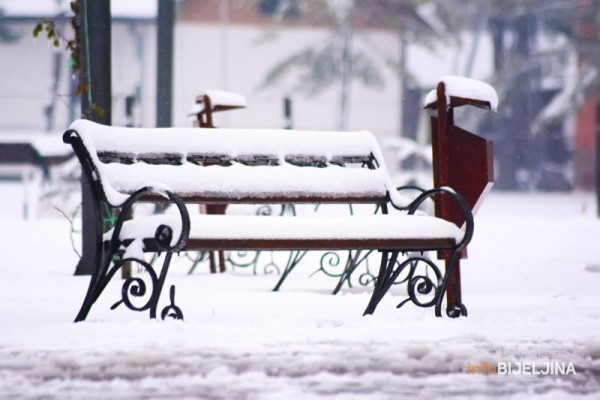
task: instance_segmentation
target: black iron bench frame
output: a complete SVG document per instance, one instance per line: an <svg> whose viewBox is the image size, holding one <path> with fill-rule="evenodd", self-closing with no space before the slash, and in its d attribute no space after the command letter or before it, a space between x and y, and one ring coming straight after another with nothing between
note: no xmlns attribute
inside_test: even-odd
<svg viewBox="0 0 600 400"><path fill-rule="evenodd" d="M385 215L388 211L388 205L406 212L410 215L415 214L425 200L443 195L452 199L464 213L464 235L461 240L410 238L389 240L373 239L350 240L346 239L314 240L284 240L276 238L269 240L235 240L231 239L197 240L190 238L190 218L185 203L215 204L232 203L232 199L224 199L218 196L198 196L166 190L162 187L145 186L130 194L129 198L119 207L111 206L104 192L99 171L79 133L71 128L63 136L64 142L72 146L81 164L84 177L90 185L94 201L96 241L95 263L87 292L75 322L85 320L91 308L115 274L126 263L133 262L139 265L147 272L151 282L150 287L139 277L128 278L123 283L120 300L113 305L113 309L122 304L134 311L149 311L150 318L157 318L158 304L172 257L181 251L224 250L289 250L298 252L290 260L276 289L308 250L376 250L382 253L381 262L373 293L363 314L372 314L383 297L401 274L408 271L407 286L408 298L402 301L398 307L410 302L420 307L434 307L436 316L442 316L442 307L449 277L473 235L473 216L466 201L450 188L436 188L423 193L407 206L399 207L392 202L388 192L385 196L365 197L348 195L339 197L311 195L303 197L267 196L262 194L235 199L239 203L270 204L309 203L372 203L378 205ZM173 244L174 228L163 224L157 228L153 238L144 239L144 252L166 253L161 271L157 273L154 266L142 259L123 256L123 250L129 243L120 239L121 230L129 215L134 204L140 202L171 203L175 205L183 225L178 240ZM170 316L181 320L184 314L175 303L175 288L172 284L169 291L170 304L160 310L161 319ZM452 318L468 314L459 293L453 293L453 301L446 306L446 314ZM441 252L449 256L450 261L443 274L434 262L423 254L428 251ZM110 241L106 237L106 228L104 222L106 208L118 213ZM162 155L153 154L153 160L142 160L151 163L169 163L173 161L172 155L166 153ZM433 277L427 274L416 274L416 266L422 262L432 271ZM102 154L105 158L129 164L133 161L120 159L127 156L115 154ZM137 305L133 299L145 296L149 298L143 305ZM375 168L369 162L377 161L371 156L371 160L365 163L366 168ZM356 265L349 263L346 273L350 274ZM421 295L433 296L425 301L420 300ZM308 160L300 160L310 167ZM212 166L216 160L210 160ZM318 168L323 165L311 165Z"/></svg>

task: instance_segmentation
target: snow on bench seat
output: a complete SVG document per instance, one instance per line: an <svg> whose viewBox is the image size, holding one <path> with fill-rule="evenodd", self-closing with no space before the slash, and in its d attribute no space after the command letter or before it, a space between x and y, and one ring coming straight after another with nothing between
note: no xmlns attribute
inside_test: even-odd
<svg viewBox="0 0 600 400"><path fill-rule="evenodd" d="M426 248L426 242L433 248L445 247L450 248L462 239L465 233L453 223L437 218L424 215L361 215L349 217L297 217L229 216L195 214L190 216L190 229L187 247L197 250L245 249L287 250L307 248L329 250L364 248L381 249L395 248L402 249ZM145 250L156 251L152 243L157 228L162 224L169 226L174 230L173 245L181 233L181 219L179 215L168 214L139 217L125 222L120 233L121 243L143 238ZM111 240L112 230L104 234L105 241Z"/></svg>

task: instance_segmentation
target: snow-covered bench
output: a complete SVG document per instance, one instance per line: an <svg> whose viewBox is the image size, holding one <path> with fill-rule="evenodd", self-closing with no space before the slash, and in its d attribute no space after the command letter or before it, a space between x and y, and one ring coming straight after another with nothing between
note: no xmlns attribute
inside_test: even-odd
<svg viewBox="0 0 600 400"><path fill-rule="evenodd" d="M83 119L74 122L64 136L64 142L71 144L93 189L97 238L96 263L87 294L75 321L83 321L107 284L126 261L138 263L150 274L151 291L140 278L128 278L123 285L121 303L136 311L149 310L151 319L156 317L159 299L172 255L182 250L290 250L298 252L285 272L290 271L306 251L365 249L381 251L381 265L372 296L364 314L370 314L400 274L407 275L408 300L421 307L435 307L436 316L440 316L447 278L452 266L443 273L423 252L433 250L447 250L456 260L473 235L473 218L464 200L450 189L438 188L425 193L412 202L403 197L394 187L384 165L378 143L370 132L331 132L241 129L163 128L152 129L107 127ZM379 205L383 213L377 215L322 217L279 217L189 214L185 203L258 203L371 203ZM462 228L446 220L421 214L417 209L427 198L440 194L454 199L464 212L465 223ZM174 202L179 213L136 217L126 220L132 206L137 201ZM165 262L159 272L145 261L142 252L166 252ZM103 211L120 209L114 229L103 232ZM181 311L174 303L175 290L171 285L170 293L171 303L162 309L161 316L183 317ZM448 303L447 312L451 317L464 314L464 305ZM134 298L146 294L150 298L141 306L134 305ZM416 265L423 263L428 270L427 274L417 272Z"/></svg>

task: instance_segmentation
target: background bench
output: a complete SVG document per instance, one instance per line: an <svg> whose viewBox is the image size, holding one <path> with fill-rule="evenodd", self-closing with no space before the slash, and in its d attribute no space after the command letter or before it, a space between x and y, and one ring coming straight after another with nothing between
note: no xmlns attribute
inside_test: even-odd
<svg viewBox="0 0 600 400"><path fill-rule="evenodd" d="M373 294L364 314L373 313L382 297L402 272L408 273L408 300L421 307L434 307L440 317L446 282L454 263L471 238L473 226L472 216L464 200L451 190L440 188L427 192L412 202L402 196L394 187L385 167L377 141L370 132L328 132L273 130L243 130L183 128L144 129L107 127L80 119L64 134L64 141L71 144L93 189L97 230L97 256L89 288L76 321L85 319L91 307L115 273L127 261L134 261L147 270L151 283L149 299L143 306L134 306L131 297L147 293L147 286L139 277L127 279L123 285L121 304L138 311L150 310L150 317L156 317L159 299L173 253L183 250L291 250L296 252L283 273L288 274L309 250L341 250L364 249L382 251L381 264ZM186 203L214 204L233 203L376 203L384 215L319 218L242 216L188 214ZM463 231L454 223L430 216L414 215L424 199L441 194L452 198L464 212L465 226ZM175 204L179 212L175 215L137 217L125 222L131 206L138 201L162 202L169 201ZM447 250L453 258L444 274L423 252L432 250ZM141 252L163 251L167 254L159 273L143 259ZM103 212L105 208L120 209L115 228L107 234L103 226ZM181 311L174 303L175 289L171 286L171 304L162 310L161 316L183 317ZM453 317L467 312L462 303L448 304L447 313ZM417 274L417 264L426 265L431 274ZM405 214L387 213L391 208L405 210ZM121 255L114 263L114 255Z"/></svg>
<svg viewBox="0 0 600 400"><path fill-rule="evenodd" d="M66 164L73 156L72 151L61 144L56 135L44 134L15 133L0 135L0 179L20 179L23 184L23 215L25 219L31 219L37 217L43 202L44 195L58 186L50 184L54 177L55 170ZM49 190L43 186L53 186Z"/></svg>

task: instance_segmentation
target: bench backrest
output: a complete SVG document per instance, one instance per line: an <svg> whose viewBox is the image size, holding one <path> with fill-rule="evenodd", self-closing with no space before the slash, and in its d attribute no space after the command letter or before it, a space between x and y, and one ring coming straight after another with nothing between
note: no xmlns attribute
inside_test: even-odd
<svg viewBox="0 0 600 400"><path fill-rule="evenodd" d="M65 135L65 141L72 144L83 165L88 164L92 170L93 179L99 183L106 199L112 205L120 205L126 197L140 188L157 182L175 192L188 202L211 203L268 202L272 203L327 202L357 202L380 203L389 201L391 196L397 203L407 203L395 190L387 173L377 141L370 132L336 132L245 129L161 128L154 129L110 127L79 119L73 123Z"/></svg>

